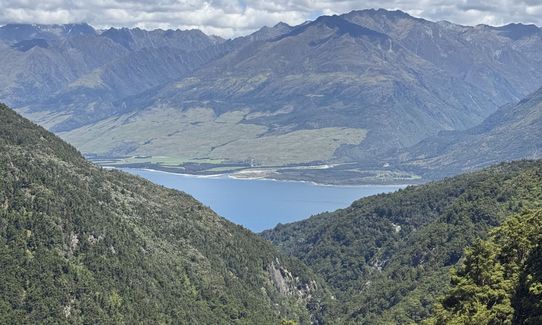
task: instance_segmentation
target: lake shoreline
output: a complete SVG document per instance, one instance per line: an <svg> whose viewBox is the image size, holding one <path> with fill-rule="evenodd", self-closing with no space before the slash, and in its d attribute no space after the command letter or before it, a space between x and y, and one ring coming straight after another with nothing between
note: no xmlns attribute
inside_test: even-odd
<svg viewBox="0 0 542 325"><path fill-rule="evenodd" d="M116 165L100 164L96 162L101 167L107 168L124 169L122 168L141 169L169 173L179 175L190 176L200 178L214 178L227 177L238 180L262 180L282 182L297 182L308 183L317 186L333 186L346 187L369 186L402 186L419 185L425 183L430 180L418 179L409 180L387 179L383 179L376 181L372 180L344 181L340 179L334 179L331 177L325 177L332 181L321 181L322 177L304 177L300 175L285 174L273 169L263 169L243 170L235 172L216 173L204 172L184 172L172 167L163 167L156 165L152 165L114 164Z"/></svg>
<svg viewBox="0 0 542 325"><path fill-rule="evenodd" d="M395 182L375 183L365 182L353 184L347 183L323 183L304 179L276 178L264 176L259 177L241 176L236 173L199 174L195 173L184 173L171 171L166 168L165 169L141 167L101 165L102 168L122 170L125 169L143 170L152 172L156 172L175 175L205 179L215 179L228 178L243 181L260 181L283 182L303 183L310 184L314 186L329 187L370 187L374 186L391 187L398 187L396 186L404 187L418 185L421 183L405 183Z"/></svg>

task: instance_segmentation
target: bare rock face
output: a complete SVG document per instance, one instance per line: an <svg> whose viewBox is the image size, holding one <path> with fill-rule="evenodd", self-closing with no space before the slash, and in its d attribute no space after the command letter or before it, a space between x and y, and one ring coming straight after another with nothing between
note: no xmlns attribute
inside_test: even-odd
<svg viewBox="0 0 542 325"><path fill-rule="evenodd" d="M314 324L318 324L322 323L322 318L316 315L326 314L325 310L334 304L334 298L329 294L329 299L323 299L322 292L326 292L326 289L318 285L317 281L309 278L304 280L297 276L286 267L278 257L268 265L269 278L272 285L282 296L291 299L301 305L305 306L312 311L311 318L311 322Z"/></svg>
<svg viewBox="0 0 542 325"><path fill-rule="evenodd" d="M311 281L304 283L297 277L295 277L289 270L282 266L278 258L270 264L269 269L270 277L274 285L281 294L286 295L292 296L296 297L301 300L309 300L311 297L311 292L317 289L317 284L315 281Z"/></svg>

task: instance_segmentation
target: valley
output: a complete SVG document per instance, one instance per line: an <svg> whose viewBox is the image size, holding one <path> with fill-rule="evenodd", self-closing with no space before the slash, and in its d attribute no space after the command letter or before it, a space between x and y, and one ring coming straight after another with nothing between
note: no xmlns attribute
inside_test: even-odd
<svg viewBox="0 0 542 325"><path fill-rule="evenodd" d="M454 325L542 324L542 28L526 22L542 22L541 9L530 2L502 1L499 5L449 4L432 1L392 3L405 10L374 9L354 10L356 1L240 1L84 2L44 1L34 7L14 1L0 4L0 290L0 324L213 324L312 325L389 324ZM493 27L489 22L511 22Z"/></svg>
<svg viewBox="0 0 542 325"><path fill-rule="evenodd" d="M305 220L278 225L257 235L222 218L187 194L153 184L141 178L113 170L105 170L86 161L73 147L4 106L0 106L0 171L2 178L0 216L0 259L3 265L0 302L0 319L8 323L38 322L47 318L84 323L116 320L121 323L154 320L173 324L179 319L207 323L237 322L275 324L289 320L303 324L412 323L438 324L442 317L494 319L514 319L514 310L525 309L521 319L538 319L541 311L537 292L527 289L538 284L537 243L540 233L538 209L542 208L542 160L499 164L481 171L360 199L345 208L316 215ZM498 313L488 313L494 302L484 285L487 274L503 275L501 265L486 262L483 245L489 245L510 271L502 281L495 277L496 294L504 299ZM517 240L510 244L500 244L503 239L496 231L514 235ZM473 278L462 270L485 270L481 278ZM513 244L526 253L520 257L506 248ZM472 282L469 287L457 282L454 273ZM454 309L447 301L471 307ZM481 245L482 250L468 250L471 245ZM475 290L467 295L460 294L464 289ZM529 272L527 280L517 272ZM490 242L479 244L488 234ZM530 301L522 305L516 301Z"/></svg>

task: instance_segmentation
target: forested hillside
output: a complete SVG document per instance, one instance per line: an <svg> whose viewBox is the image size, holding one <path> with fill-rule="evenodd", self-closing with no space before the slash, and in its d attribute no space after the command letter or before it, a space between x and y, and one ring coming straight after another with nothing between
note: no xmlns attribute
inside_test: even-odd
<svg viewBox="0 0 542 325"><path fill-rule="evenodd" d="M502 225L492 231L489 239L476 242L473 246L466 250L465 258L459 267L453 269L451 287L438 304L434 316L428 320L426 324L542 324L542 210L535 210L513 216Z"/></svg>
<svg viewBox="0 0 542 325"><path fill-rule="evenodd" d="M0 324L33 323L108 324L120 323L135 324L228 324L276 324L285 318L303 323L320 322L325 310L326 292L318 278L299 262L283 256L267 242L246 230L225 220L186 194L154 185L142 179L119 172L104 170L85 161L76 150L45 130L20 117L5 106L0 105Z"/></svg>
<svg viewBox="0 0 542 325"><path fill-rule="evenodd" d="M487 236L488 230L500 224L510 214L542 206L542 161L523 161L506 164L501 164L477 173L468 174L421 186L406 188L395 193L370 197L355 202L348 208L330 213L325 213L300 222L278 226L274 229L263 233L263 237L269 239L286 253L298 257L323 277L334 290L342 308L337 312L342 317L338 320L347 323L379 324L419 322L429 316L438 297L446 291L449 283L449 269L460 261L464 248Z"/></svg>

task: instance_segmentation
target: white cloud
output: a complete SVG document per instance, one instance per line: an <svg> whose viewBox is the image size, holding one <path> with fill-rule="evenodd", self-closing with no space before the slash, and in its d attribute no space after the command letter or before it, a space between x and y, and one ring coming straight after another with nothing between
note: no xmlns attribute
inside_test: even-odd
<svg viewBox="0 0 542 325"><path fill-rule="evenodd" d="M158 28L198 28L208 33L228 37L246 34L266 25L273 25L281 21L291 24L297 24L322 14L338 14L358 9L375 8L399 9L414 15L433 20L447 20L462 24L473 25L481 23L496 25L518 22L542 24L542 3L538 0L495 0L491 2L483 0L304 0L127 0L0 0L0 24L13 23L40 23L45 24L58 23L87 22L96 27L103 28L112 26L121 27L137 27L149 29Z"/></svg>

